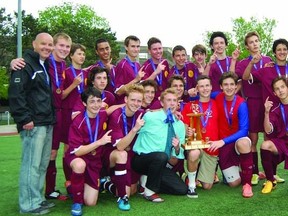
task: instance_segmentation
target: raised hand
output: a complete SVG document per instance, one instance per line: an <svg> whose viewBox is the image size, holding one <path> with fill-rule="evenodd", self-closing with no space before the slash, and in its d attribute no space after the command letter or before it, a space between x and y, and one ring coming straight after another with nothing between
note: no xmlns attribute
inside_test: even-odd
<svg viewBox="0 0 288 216"><path fill-rule="evenodd" d="M273 102L271 101L269 101L269 96L268 96L265 101L264 105L265 109L265 113L269 113L270 111L273 106Z"/></svg>
<svg viewBox="0 0 288 216"><path fill-rule="evenodd" d="M99 140L101 145L104 145L108 143L111 143L111 135L108 135L113 131L111 130L110 130L106 132L100 140Z"/></svg>

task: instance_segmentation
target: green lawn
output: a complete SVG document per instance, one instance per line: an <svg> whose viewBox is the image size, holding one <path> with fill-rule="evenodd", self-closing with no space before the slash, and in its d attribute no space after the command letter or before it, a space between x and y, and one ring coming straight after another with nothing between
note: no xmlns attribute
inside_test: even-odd
<svg viewBox="0 0 288 216"><path fill-rule="evenodd" d="M149 216L156 215L193 215L200 216L219 215L223 216L228 215L239 215L244 216L257 215L261 216L266 215L275 215L280 216L288 215L287 210L287 200L288 194L287 187L287 183L282 184L278 184L277 189L270 194L265 195L261 194L262 180L259 185L253 187L254 197L249 199L242 198L241 193L241 187L235 188L231 188L221 183L217 184L209 191L198 189L199 199L193 199L183 196L161 195L166 201L163 203L152 203L145 200L139 195L135 195L130 198L131 210L127 212L122 212L117 208L116 199L108 193L104 194L100 194L97 206L93 207L84 207L84 215L90 216L99 215L145 215ZM17 215L19 211L18 204L18 177L21 149L21 144L19 136L0 136L0 151L2 154L0 158L0 190L1 194L0 199L0 204L1 208L0 215L10 216ZM70 215L70 208L73 201L70 200L66 201L55 201L56 206L49 215L58 216ZM61 167L61 152L59 155L57 163L58 171L57 188L64 192L64 182L63 171ZM288 180L287 173L283 170L283 163L278 166L278 174L282 177Z"/></svg>

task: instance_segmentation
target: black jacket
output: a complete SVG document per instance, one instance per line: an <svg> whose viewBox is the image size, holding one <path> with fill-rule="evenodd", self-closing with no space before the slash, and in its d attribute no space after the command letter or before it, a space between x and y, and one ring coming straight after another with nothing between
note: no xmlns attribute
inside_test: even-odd
<svg viewBox="0 0 288 216"><path fill-rule="evenodd" d="M39 54L31 50L27 50L24 55L24 59L26 63L26 65L22 70L12 71L8 92L10 111L17 125L18 132L19 131L23 130L23 125L24 125L32 121L34 122L34 126L38 126L51 125L55 123L55 114L52 101L52 97L51 84L47 82L47 77L45 72L40 62L40 58ZM45 66L47 73L49 69L48 61L45 61Z"/></svg>

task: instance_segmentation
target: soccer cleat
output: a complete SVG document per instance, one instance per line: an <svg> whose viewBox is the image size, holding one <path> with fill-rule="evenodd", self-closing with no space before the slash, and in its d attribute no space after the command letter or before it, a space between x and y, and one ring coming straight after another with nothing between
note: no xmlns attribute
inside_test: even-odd
<svg viewBox="0 0 288 216"><path fill-rule="evenodd" d="M44 201L40 203L40 205L41 207L49 209L50 208L55 207L55 203L46 201Z"/></svg>
<svg viewBox="0 0 288 216"><path fill-rule="evenodd" d="M30 213L32 215L43 215L48 213L51 211L49 209L41 206L40 207L31 211L30 211L26 213Z"/></svg>
<svg viewBox="0 0 288 216"><path fill-rule="evenodd" d="M253 196L252 188L251 185L250 186L247 182L242 188L242 196L246 198L249 198Z"/></svg>
<svg viewBox="0 0 288 216"><path fill-rule="evenodd" d="M105 185L106 183L111 181L110 177L108 176L106 176L100 179L100 183L99 192L101 193L105 193Z"/></svg>
<svg viewBox="0 0 288 216"><path fill-rule="evenodd" d="M190 198L198 198L198 195L196 191L196 188L193 188L189 187L188 189L187 196Z"/></svg>
<svg viewBox="0 0 288 216"><path fill-rule="evenodd" d="M276 178L277 183L284 183L285 181L286 180L282 178L278 175L274 175L275 180Z"/></svg>
<svg viewBox="0 0 288 216"><path fill-rule="evenodd" d="M269 193L274 189L275 189L277 185L277 181L275 179L273 182L269 180L267 180L264 185L263 190L262 188L262 193L265 194Z"/></svg>
<svg viewBox="0 0 288 216"><path fill-rule="evenodd" d="M142 195L145 196L143 197L150 201L152 202L159 203L164 202L164 198L163 200L158 194L155 193L150 196L144 195L146 194Z"/></svg>
<svg viewBox="0 0 288 216"><path fill-rule="evenodd" d="M127 211L130 210L130 206L128 197L126 194L125 196L121 198L120 196L117 201L119 209L123 211Z"/></svg>
<svg viewBox="0 0 288 216"><path fill-rule="evenodd" d="M266 176L264 172L260 172L258 173L259 177L259 181L260 180L266 179Z"/></svg>
<svg viewBox="0 0 288 216"><path fill-rule="evenodd" d="M252 175L251 184L253 185L257 185L259 182L259 175L255 174Z"/></svg>
<svg viewBox="0 0 288 216"><path fill-rule="evenodd" d="M82 204L78 203L74 203L72 206L71 211L71 215L74 216L81 216L82 214Z"/></svg>
<svg viewBox="0 0 288 216"><path fill-rule="evenodd" d="M196 187L202 188L203 187L202 183L198 180L196 180Z"/></svg>
<svg viewBox="0 0 288 216"><path fill-rule="evenodd" d="M56 190L50 193L51 194L46 194L45 197L47 199L56 199L64 201L68 199L68 196L62 194L59 190Z"/></svg>
<svg viewBox="0 0 288 216"><path fill-rule="evenodd" d="M145 188L140 185L139 184L138 192L140 195L144 195Z"/></svg>

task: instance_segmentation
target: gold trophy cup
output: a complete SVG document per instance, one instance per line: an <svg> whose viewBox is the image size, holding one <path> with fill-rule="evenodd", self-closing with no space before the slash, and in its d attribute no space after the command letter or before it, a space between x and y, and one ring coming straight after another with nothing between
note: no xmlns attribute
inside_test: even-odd
<svg viewBox="0 0 288 216"><path fill-rule="evenodd" d="M205 142L202 138L201 127L201 116L205 115L202 113L190 113L186 115L190 117L190 127L194 129L194 133L193 136L189 137L186 139L186 143L181 146L186 150L207 148L211 146L210 145L206 143L209 141L209 138L206 138Z"/></svg>

